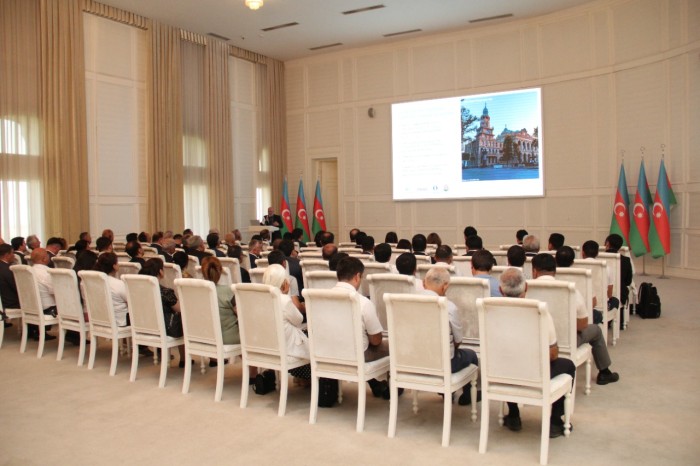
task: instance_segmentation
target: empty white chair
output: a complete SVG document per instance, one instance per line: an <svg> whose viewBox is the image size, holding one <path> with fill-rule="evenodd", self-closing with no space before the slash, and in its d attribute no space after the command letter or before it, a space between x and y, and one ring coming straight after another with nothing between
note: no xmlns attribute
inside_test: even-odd
<svg viewBox="0 0 700 466"><path fill-rule="evenodd" d="M241 355L241 344L224 345L223 341L217 295L214 283L206 280L188 279L178 279L175 283L178 293L182 316L185 346L185 371L182 392L184 394L188 393L192 371L190 361L193 356L202 356L217 359L217 377L215 397L215 402L221 400L223 390L224 362L225 358L233 358Z"/></svg>
<svg viewBox="0 0 700 466"><path fill-rule="evenodd" d="M110 369L110 376L115 376L119 352L119 340L131 337L131 326L118 327L116 323L115 312L109 285L107 281L107 275L97 271L81 271L77 273L80 277L89 318L89 325L91 337L91 345L88 369L93 369L97 350L97 336L112 340L112 353Z"/></svg>
<svg viewBox="0 0 700 466"><path fill-rule="evenodd" d="M161 366L159 382L159 387L164 388L166 381L168 368L170 364L170 348L179 346L184 344L184 339L167 336L159 283L156 277L145 275L125 275L123 279L126 285L132 335L132 361L130 377L131 382L135 381L138 368L139 353L138 345L154 347L161 349Z"/></svg>
<svg viewBox="0 0 700 466"><path fill-rule="evenodd" d="M311 360L312 384L310 417L309 422L315 425L318 411L319 379L322 377L358 383L358 411L356 429L359 433L364 430L366 391L364 383L389 371L389 356L367 363L364 359L363 332L361 306L359 293L347 290L326 290L305 288L301 293L305 297Z"/></svg>
<svg viewBox="0 0 700 466"><path fill-rule="evenodd" d="M176 279L182 278L180 266L174 263L167 263L167 262L163 264L164 266L164 273L163 278L160 279L160 284L165 287L169 288L174 289L175 287L174 283Z"/></svg>
<svg viewBox="0 0 700 466"><path fill-rule="evenodd" d="M542 414L540 464L547 464L549 439L551 404L565 395L565 437L570 435L570 397L572 378L567 374L561 374L550 380L550 366L547 313L547 304L534 300L515 298L486 298L477 300L481 343L480 365L482 396L482 410L479 452L485 454L488 442L490 401L511 402L541 406ZM502 424L502 413L498 420Z"/></svg>
<svg viewBox="0 0 700 466"><path fill-rule="evenodd" d="M383 297L384 293L416 293L414 277L405 275L390 273L386 274L376 274L370 275L367 279L370 285L370 298L376 309L379 320L386 332L387 326L386 309Z"/></svg>
<svg viewBox="0 0 700 466"><path fill-rule="evenodd" d="M464 256L466 253L467 249L465 244L456 244L452 246L453 255L456 257L457 256ZM465 256L466 257L468 257L469 256Z"/></svg>
<svg viewBox="0 0 700 466"><path fill-rule="evenodd" d="M241 283L242 281L240 268L241 268L239 260L235 258L223 257L219 259L223 268L229 270L230 279L233 284Z"/></svg>
<svg viewBox="0 0 700 466"><path fill-rule="evenodd" d="M242 250L241 258L239 262L241 267L249 271L251 269L249 253L245 250Z"/></svg>
<svg viewBox="0 0 700 466"><path fill-rule="evenodd" d="M576 313L576 288L574 283L557 280L528 280L527 299L535 299L547 303L547 307L554 322L557 336L557 343L560 355L569 359L578 367L585 364L585 395L590 394L591 384L591 370L592 350L591 345L587 343L577 346Z"/></svg>
<svg viewBox="0 0 700 466"><path fill-rule="evenodd" d="M329 271L315 271L307 272L304 277L305 288L316 289L329 289L334 287L338 281L336 272L328 270Z"/></svg>
<svg viewBox="0 0 700 466"><path fill-rule="evenodd" d="M470 277L451 277L449 286L446 292L446 297L456 305L460 318L464 335L462 344L478 353L480 352L478 320L478 314L476 306L476 299L490 297L490 286L488 280L480 278Z"/></svg>
<svg viewBox="0 0 700 466"><path fill-rule="evenodd" d="M136 262L119 262L119 267L115 278L121 279L122 276L128 274L138 274L141 269L141 264Z"/></svg>
<svg viewBox="0 0 700 466"><path fill-rule="evenodd" d="M75 259L71 257L67 256L55 256L51 258L53 263L56 268L67 269L73 269L75 263Z"/></svg>
<svg viewBox="0 0 700 466"><path fill-rule="evenodd" d="M85 321L83 307L81 303L76 273L73 270L56 268L49 270L54 288L55 298L58 313L59 331L59 343L57 356L57 360L61 360L63 355L66 331L71 330L79 333L79 352L77 366L83 365L88 325Z"/></svg>
<svg viewBox="0 0 700 466"><path fill-rule="evenodd" d="M287 349L284 328L284 320L279 289L264 284L240 284L231 286L235 295L237 308L243 361L242 389L240 407L246 408L249 389L249 366L272 369L280 372L280 398L278 412L278 416L285 416L289 378L288 370L308 364L309 360L286 355Z"/></svg>
<svg viewBox="0 0 700 466"><path fill-rule="evenodd" d="M454 255L452 265L455 267L456 275L460 277L472 277L471 262L471 256L460 256Z"/></svg>
<svg viewBox="0 0 700 466"><path fill-rule="evenodd" d="M477 400L476 384L478 375L478 367L472 364L455 373L451 373L451 343L447 298L434 296L399 294L386 293L383 298L386 305L388 323L390 355L390 411L388 437L395 437L398 409L398 387L444 394L444 405L442 446L448 446L450 441L452 406L452 393L471 382L471 400ZM476 401L471 404L472 422L477 421Z"/></svg>
<svg viewBox="0 0 700 466"><path fill-rule="evenodd" d="M14 265L9 268L14 274L19 298L22 321L22 337L20 349L21 354L25 352L28 338L28 324L33 324L39 326L39 344L37 352L37 358L42 358L45 341L46 326L50 326L58 323L58 319L50 315L44 315L38 287L33 268L27 265Z"/></svg>
<svg viewBox="0 0 700 466"><path fill-rule="evenodd" d="M425 277L428 271L433 268L438 267L442 267L446 268L449 272L451 277L454 277L456 273L456 269L454 265L438 264L427 264L418 264L416 273L418 277L418 279L422 281Z"/></svg>

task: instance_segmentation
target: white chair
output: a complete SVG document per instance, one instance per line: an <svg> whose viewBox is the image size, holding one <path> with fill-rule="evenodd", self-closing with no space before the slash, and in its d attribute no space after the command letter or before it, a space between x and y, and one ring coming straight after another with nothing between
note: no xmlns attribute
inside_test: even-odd
<svg viewBox="0 0 700 466"><path fill-rule="evenodd" d="M494 257L496 261L498 266L506 266L508 265L507 258L507 251L495 250L491 250L493 251L490 251Z"/></svg>
<svg viewBox="0 0 700 466"><path fill-rule="evenodd" d="M228 268L222 267L222 273L217 284L218 285L229 286L234 283L232 283L230 272ZM203 275L201 270L201 266L196 266L195 270L195 274L193 278L199 279L203 279Z"/></svg>
<svg viewBox="0 0 700 466"><path fill-rule="evenodd" d="M417 390L443 394L444 402L442 446L448 446L450 440L452 409L452 393L471 382L471 400L477 400L476 386L478 374L478 366L472 364L455 373L451 373L450 347L452 346L447 302L445 297L388 293L383 296L386 306L389 332L390 374L390 410L388 436L395 437L398 411L398 387L414 390L414 414L417 410L415 394ZM471 418L474 423L477 417L476 403L471 404Z"/></svg>
<svg viewBox="0 0 700 466"><path fill-rule="evenodd" d="M223 268L229 270L230 277L232 284L237 284L242 282L241 273L240 268L241 268L239 260L235 258L224 257L219 259Z"/></svg>
<svg viewBox="0 0 700 466"><path fill-rule="evenodd" d="M0 312L4 312L6 321L9 321L13 319L21 319L21 310L19 309L3 309L3 305L0 300ZM0 347L1 349L4 337L4 323L0 321ZM21 329L18 325L18 335L21 331Z"/></svg>
<svg viewBox="0 0 700 466"><path fill-rule="evenodd" d="M496 279L500 279L500 275L510 266L504 265L499 265L497 266L493 266L490 272L490 275Z"/></svg>
<svg viewBox="0 0 700 466"><path fill-rule="evenodd" d="M471 256L460 256L454 255L452 265L455 267L456 275L460 277L472 277L471 262Z"/></svg>
<svg viewBox="0 0 700 466"><path fill-rule="evenodd" d="M392 248L391 258L390 259L390 264L395 266L396 260L401 254L406 253L410 253L411 251L407 249L398 249Z"/></svg>
<svg viewBox="0 0 700 466"><path fill-rule="evenodd" d="M592 350L591 345L587 343L577 347L576 312L576 288L574 283L557 280L550 281L544 280L528 280L527 299L535 299L547 303L547 307L554 322L557 336L557 343L560 355L569 359L578 367L585 364L585 386L584 393L589 396L591 388L591 372ZM574 408L575 390L572 399L572 413ZM577 383L574 378L574 388Z"/></svg>
<svg viewBox="0 0 700 466"><path fill-rule="evenodd" d="M383 298L384 293L397 293L408 294L416 292L414 277L405 275L389 273L383 274L375 274L371 275L367 278L370 288L370 298L376 309L378 317L383 329L387 329L386 307Z"/></svg>
<svg viewBox="0 0 700 466"><path fill-rule="evenodd" d="M159 257L159 254L157 249L153 247L146 246L142 246L143 252L143 257L146 259L157 257Z"/></svg>
<svg viewBox="0 0 700 466"><path fill-rule="evenodd" d="M482 410L479 452L485 454L488 442L490 401L498 401L501 406L499 413L499 423L503 425L502 412L503 401L541 406L542 414L540 464L546 465L548 456L551 404L565 395L565 437L570 435L570 397L572 378L567 374L561 374L550 380L550 363L548 337L547 304L534 300L515 298L486 298L477 300L481 342L480 364L482 396Z"/></svg>
<svg viewBox="0 0 700 466"><path fill-rule="evenodd" d="M319 380L322 377L358 383L358 410L356 430L361 433L364 429L366 394L365 382L389 372L389 356L367 363L364 358L362 315L359 293L347 290L326 290L305 288L302 293L305 299L308 325L311 360L312 384L309 424L316 424L318 408Z"/></svg>
<svg viewBox="0 0 700 466"><path fill-rule="evenodd" d="M427 255L423 255L417 254L419 255L415 255L418 268L422 265L428 265L432 264L431 256Z"/></svg>
<svg viewBox="0 0 700 466"><path fill-rule="evenodd" d="M182 391L183 395L189 392L192 368L190 361L193 355L217 359L217 377L215 397L215 402L221 400L223 390L224 366L224 361L227 357L232 361L234 357L241 355L241 344L224 345L223 341L216 289L211 281L192 279L178 279L175 283L178 293L182 316L185 346L185 371Z"/></svg>
<svg viewBox="0 0 700 466"><path fill-rule="evenodd" d="M447 269L451 277L454 277L456 274L456 270L455 266L451 265L441 264L443 265L437 264L418 264L416 273L419 280L423 280L430 269L440 267Z"/></svg>
<svg viewBox="0 0 700 466"><path fill-rule="evenodd" d="M341 247L350 247L354 248L356 247L356 243L351 241L352 242L339 242L337 246L340 248Z"/></svg>
<svg viewBox="0 0 700 466"><path fill-rule="evenodd" d="M256 267L254 268L259 268L264 269L268 267L269 263L267 258L260 258L255 261Z"/></svg>
<svg viewBox="0 0 700 466"><path fill-rule="evenodd" d="M510 244L502 244L500 245L499 246L499 250L503 251L507 251L514 245Z"/></svg>
<svg viewBox="0 0 700 466"><path fill-rule="evenodd" d="M449 286L446 292L446 297L455 304L458 310L461 323L464 335L462 344L480 354L478 318L478 314L476 306L476 299L490 297L490 288L489 281L481 278L467 277L451 277Z"/></svg>
<svg viewBox="0 0 700 466"><path fill-rule="evenodd" d="M241 267L249 271L251 268L250 261L249 252L245 250L243 250L241 255L240 264Z"/></svg>
<svg viewBox="0 0 700 466"><path fill-rule="evenodd" d="M610 320L620 323L617 317L617 309L607 310L608 299L607 294L608 285L607 278L607 261L595 259L575 259L572 267L590 269L592 276L592 292L596 299L597 303L596 307L602 311L603 321L600 325L607 345L608 339L608 328ZM613 341L613 345L617 342Z"/></svg>
<svg viewBox="0 0 700 466"><path fill-rule="evenodd" d="M455 256L464 256L464 254L466 254L467 249L465 244L454 244L452 247L454 257ZM466 256L464 257L468 257L470 256Z"/></svg>
<svg viewBox="0 0 700 466"><path fill-rule="evenodd" d="M266 269L266 267L257 267L249 270L249 275L252 283L262 284L263 282L263 276Z"/></svg>
<svg viewBox="0 0 700 466"><path fill-rule="evenodd" d="M73 269L75 263L75 259L71 257L67 256L55 256L51 258L53 263L56 268L67 269Z"/></svg>
<svg viewBox="0 0 700 466"><path fill-rule="evenodd" d="M195 271L196 267L201 264L200 263L199 258L196 256L188 255L188 263L185 270L189 275L191 277L195 277Z"/></svg>
<svg viewBox="0 0 700 466"><path fill-rule="evenodd" d="M159 388L165 387L167 376L167 371L170 364L170 349L184 344L184 339L171 337L167 335L166 331L160 290L157 278L146 275L125 275L123 279L126 285L132 335L132 361L130 377L131 382L135 381L138 368L139 354L138 345L154 347L161 349L161 366L159 382Z"/></svg>
<svg viewBox="0 0 700 466"><path fill-rule="evenodd" d="M307 272L316 271L329 271L328 261L321 259L301 259L300 264L304 278Z"/></svg>
<svg viewBox="0 0 700 466"><path fill-rule="evenodd" d="M121 279L122 275L133 274L138 274L141 269L141 264L136 262L121 262L118 264L119 268L116 274L116 278Z"/></svg>
<svg viewBox="0 0 700 466"><path fill-rule="evenodd" d="M88 329L88 325L85 320L83 308L80 298L76 273L70 269L55 268L49 270L53 284L57 309L59 326L59 343L58 347L57 360L61 360L63 355L66 331L71 330L79 333L79 352L77 365L82 367L84 360L84 356Z"/></svg>
<svg viewBox="0 0 700 466"><path fill-rule="evenodd" d="M93 369L97 350L97 336L112 340L112 353L110 369L110 376L115 376L119 352L119 340L131 337L131 330L130 326L119 327L116 323L114 307L106 274L96 271L78 271L84 291L84 296L89 318L89 325L91 337L91 345L88 369Z"/></svg>
<svg viewBox="0 0 700 466"><path fill-rule="evenodd" d="M249 370L250 366L271 369L279 372L280 390L280 398L278 410L278 416L285 416L288 388L289 370L308 364L309 360L293 357L287 355L283 313L279 289L266 285L254 284L238 284L231 287L235 294L241 342L243 365L241 400L240 407L244 409L247 405L249 386Z"/></svg>
<svg viewBox="0 0 700 466"><path fill-rule="evenodd" d="M14 273L20 305L22 321L22 337L20 349L21 354L25 352L28 338L28 324L33 324L39 326L39 344L37 352L37 359L42 357L45 343L46 327L57 324L59 319L50 315L44 315L38 287L33 268L27 265L14 265L9 268Z"/></svg>
<svg viewBox="0 0 700 466"><path fill-rule="evenodd" d="M126 262L127 263L131 260L131 256L130 256L125 252L115 252L118 262L121 264Z"/></svg>
<svg viewBox="0 0 700 466"><path fill-rule="evenodd" d="M361 295L368 297L370 296L369 282L368 277L374 274L381 273L391 273L391 266L389 263L365 262L364 265L364 270L361 281L359 291Z"/></svg>
<svg viewBox="0 0 700 466"><path fill-rule="evenodd" d="M323 260L322 257L322 251L320 250L315 250L313 251L303 251L299 253L298 258L301 260Z"/></svg>
<svg viewBox="0 0 700 466"><path fill-rule="evenodd" d="M612 295L616 297L621 301L621 284L620 279L621 257L620 253L599 252L597 259L606 261L613 279L613 290ZM613 313L613 324L612 326L613 342L615 346L620 336L620 306L609 311Z"/></svg>
<svg viewBox="0 0 700 466"><path fill-rule="evenodd" d="M172 263L164 263L164 275L162 279L160 279L160 284L165 287L175 289L174 283L176 279L182 278L181 270L178 264Z"/></svg>
<svg viewBox="0 0 700 466"><path fill-rule="evenodd" d="M338 281L336 271L315 271L307 272L304 277L305 288L316 289L329 289L334 287Z"/></svg>
<svg viewBox="0 0 700 466"><path fill-rule="evenodd" d="M588 314L589 323L593 323L592 288L592 272L588 269L569 267L557 267L555 278L560 281L567 281L575 284L576 289L582 295Z"/></svg>

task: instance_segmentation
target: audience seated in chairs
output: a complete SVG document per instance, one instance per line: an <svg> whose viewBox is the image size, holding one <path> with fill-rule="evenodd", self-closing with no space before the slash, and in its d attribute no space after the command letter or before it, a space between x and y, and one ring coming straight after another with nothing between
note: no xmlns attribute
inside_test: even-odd
<svg viewBox="0 0 700 466"><path fill-rule="evenodd" d="M125 251L131 258L129 262L138 263L143 267L145 263L144 254L140 241L132 241L126 244Z"/></svg>

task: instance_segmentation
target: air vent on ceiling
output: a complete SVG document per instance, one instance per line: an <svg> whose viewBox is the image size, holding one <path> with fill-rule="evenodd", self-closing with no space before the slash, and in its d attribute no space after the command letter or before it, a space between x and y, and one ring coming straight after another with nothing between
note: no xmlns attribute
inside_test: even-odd
<svg viewBox="0 0 700 466"><path fill-rule="evenodd" d="M309 50L314 51L329 48L339 46L344 44L340 43L332 43L334 44L330 44L309 48Z"/></svg>
<svg viewBox="0 0 700 466"><path fill-rule="evenodd" d="M412 29L414 30L410 30L397 32L385 34L384 33L383 37L391 37L408 34L414 33L423 31L421 30L423 29Z"/></svg>
<svg viewBox="0 0 700 466"><path fill-rule="evenodd" d="M230 41L230 38L223 36L212 32L208 32L210 33L206 33L210 36L224 41Z"/></svg>
<svg viewBox="0 0 700 466"><path fill-rule="evenodd" d="M348 15L360 13L379 9L385 8L385 5L381 4L377 4L377 5L370 6L362 8L355 9L353 10L348 10L341 13L344 15Z"/></svg>
<svg viewBox="0 0 700 466"><path fill-rule="evenodd" d="M474 23L488 21L506 18L511 17L514 15L512 14L502 14L504 15L499 15L495 16L480 18L478 19L470 20L469 23Z"/></svg>
<svg viewBox="0 0 700 466"><path fill-rule="evenodd" d="M291 23L287 23L261 29L262 31L267 32L275 30L277 30L294 26L299 25L299 23L297 22L289 22Z"/></svg>

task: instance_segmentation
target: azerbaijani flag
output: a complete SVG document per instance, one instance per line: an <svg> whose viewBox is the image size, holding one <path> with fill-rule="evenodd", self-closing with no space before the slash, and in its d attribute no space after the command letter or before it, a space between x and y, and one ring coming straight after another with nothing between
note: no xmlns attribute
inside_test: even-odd
<svg viewBox="0 0 700 466"><path fill-rule="evenodd" d="M304 180L300 179L296 208L296 218L295 227L303 229L303 242L310 242L310 232L307 211L306 211L303 185L303 181Z"/></svg>
<svg viewBox="0 0 700 466"><path fill-rule="evenodd" d="M650 221L649 216L649 209L652 204L652 200L645 172L644 161L642 160L640 168L637 191L631 213L633 217L634 221L631 225L630 234L630 247L635 256L641 256L650 251L649 238Z"/></svg>
<svg viewBox="0 0 700 466"><path fill-rule="evenodd" d="M314 216L312 226L312 232L314 236L320 231L326 231L326 226L325 217L324 213L320 187L320 182L321 181L317 180L314 202Z"/></svg>
<svg viewBox="0 0 700 466"><path fill-rule="evenodd" d="M625 245L629 245L630 224L629 211L629 197L627 187L626 177L624 168L624 164L621 164L618 185L614 203L610 229L610 234L617 234L622 237Z"/></svg>
<svg viewBox="0 0 700 466"><path fill-rule="evenodd" d="M677 202L662 159L661 161L656 193L653 204L651 208L651 213L654 227L650 235L649 240L651 248L652 257L657 258L662 257L670 253L671 248L670 227L670 218L669 218L671 206L675 205Z"/></svg>
<svg viewBox="0 0 700 466"><path fill-rule="evenodd" d="M280 231L281 236L283 237L285 233L293 231L293 222L290 207L288 195L288 188L286 176L283 185L283 189L281 203L281 211L282 223Z"/></svg>

